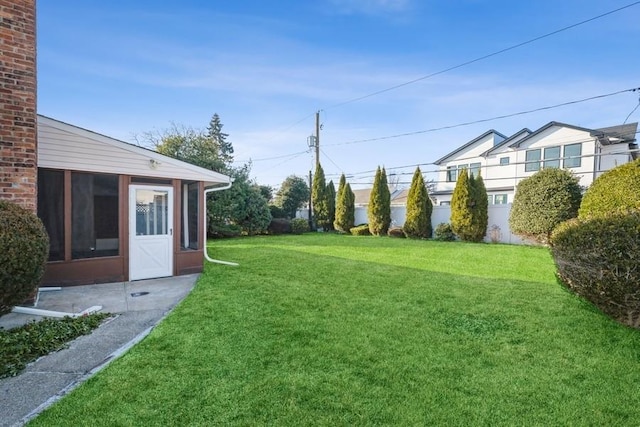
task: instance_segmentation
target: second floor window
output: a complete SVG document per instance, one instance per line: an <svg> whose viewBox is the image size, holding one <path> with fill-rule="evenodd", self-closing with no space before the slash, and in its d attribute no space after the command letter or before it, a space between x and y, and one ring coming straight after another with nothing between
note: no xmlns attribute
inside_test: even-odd
<svg viewBox="0 0 640 427"><path fill-rule="evenodd" d="M532 172L540 170L541 149L535 149L526 151L526 155L525 172Z"/></svg>
<svg viewBox="0 0 640 427"><path fill-rule="evenodd" d="M548 147L544 149L544 168L560 168L560 146L555 147Z"/></svg>
<svg viewBox="0 0 640 427"><path fill-rule="evenodd" d="M510 162L510 158L508 157L502 157L498 160L500 161L500 165L508 165Z"/></svg>
<svg viewBox="0 0 640 427"><path fill-rule="evenodd" d="M481 163L477 162L479 163L471 163L469 166L469 172L475 177L479 176L480 173Z"/></svg>
<svg viewBox="0 0 640 427"><path fill-rule="evenodd" d="M578 143L576 144L564 145L564 153L563 168L575 168L581 166L581 149L582 143Z"/></svg>
<svg viewBox="0 0 640 427"><path fill-rule="evenodd" d="M447 168L447 182L456 182L457 180L457 167L455 166L450 166L448 167Z"/></svg>

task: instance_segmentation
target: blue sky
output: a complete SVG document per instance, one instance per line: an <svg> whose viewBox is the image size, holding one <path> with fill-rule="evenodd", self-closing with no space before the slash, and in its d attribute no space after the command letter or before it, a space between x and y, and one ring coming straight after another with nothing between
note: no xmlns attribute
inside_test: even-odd
<svg viewBox="0 0 640 427"><path fill-rule="evenodd" d="M38 113L130 142L147 131L163 131L174 123L204 129L213 113L219 114L240 163L252 158L252 175L258 183L277 186L290 174L306 176L313 165L313 155L307 152L306 138L315 131L314 112L321 110L321 162L329 179L346 172L354 186L365 186L373 180L370 171L383 164L391 172L412 173L415 168L393 169L398 166L432 162L492 127L507 136L525 127L534 130L552 120L593 128L621 124L639 101L638 91L556 109L452 129L361 143L355 141L420 131L543 107L640 86L640 4L589 23L490 58L362 100L342 103L434 73L632 3L632 0L538 0L534 2L468 0L426 0L204 1L127 1L61 0L38 2ZM640 121L640 108L628 120Z"/></svg>

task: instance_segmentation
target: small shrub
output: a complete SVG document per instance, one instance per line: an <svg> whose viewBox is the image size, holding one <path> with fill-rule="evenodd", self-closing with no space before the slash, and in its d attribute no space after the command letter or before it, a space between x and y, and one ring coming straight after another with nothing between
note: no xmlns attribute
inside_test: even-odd
<svg viewBox="0 0 640 427"><path fill-rule="evenodd" d="M606 217L579 219L574 219L561 224L554 230L551 239L551 249L559 277L569 288L593 303L603 311L622 323L636 328L640 326L640 235L640 211L629 214L616 213Z"/></svg>
<svg viewBox="0 0 640 427"><path fill-rule="evenodd" d="M267 230L269 234L277 235L280 234L291 233L292 231L291 220L283 218L273 218L270 223Z"/></svg>
<svg viewBox="0 0 640 427"><path fill-rule="evenodd" d="M208 236L211 238L228 238L237 237L241 235L242 231L241 227L233 224L224 225L220 224L209 224Z"/></svg>
<svg viewBox="0 0 640 427"><path fill-rule="evenodd" d="M368 224L363 224L352 228L349 230L352 235L357 236L364 236L371 235Z"/></svg>
<svg viewBox="0 0 640 427"><path fill-rule="evenodd" d="M388 231L388 235L389 237L402 238L406 238L405 233L401 227L393 227L395 228L390 228Z"/></svg>
<svg viewBox="0 0 640 427"><path fill-rule="evenodd" d="M295 234L302 234L310 231L310 229L308 221L302 218L296 218L292 220L291 221L291 232Z"/></svg>
<svg viewBox="0 0 640 427"><path fill-rule="evenodd" d="M615 211L640 210L640 171L640 158L635 161L619 166L604 173L594 181L585 194L579 209L579 217L584 218L590 216L605 216Z"/></svg>
<svg viewBox="0 0 640 427"><path fill-rule="evenodd" d="M451 227L450 223L439 223L434 232L434 239L440 241L456 241L456 236Z"/></svg>
<svg viewBox="0 0 640 427"><path fill-rule="evenodd" d="M49 238L41 221L34 213L15 204L0 200L0 315L10 312L13 307L25 301L30 295L34 293L44 273L49 251Z"/></svg>

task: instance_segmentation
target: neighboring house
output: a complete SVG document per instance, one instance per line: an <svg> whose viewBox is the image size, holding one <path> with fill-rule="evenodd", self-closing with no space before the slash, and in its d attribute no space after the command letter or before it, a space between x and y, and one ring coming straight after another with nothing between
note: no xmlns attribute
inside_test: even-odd
<svg viewBox="0 0 640 427"><path fill-rule="evenodd" d="M491 205L512 203L516 187L521 180L530 176L542 168L549 167L564 168L573 172L580 180L580 185L587 187L602 173L637 156L637 146L636 142L637 123L628 124L597 129L590 129L558 122L551 122L535 131L524 128L508 138L492 129L450 153L435 162L439 167L437 189L433 194L437 199L439 205L449 205L459 171L465 168L475 175L480 173L483 178Z"/></svg>
<svg viewBox="0 0 640 427"><path fill-rule="evenodd" d="M405 206L406 204L409 189L402 189L389 185L390 195L390 206ZM364 207L368 206L370 200L370 196L372 188L361 189L353 190L355 198L354 203L354 207Z"/></svg>
<svg viewBox="0 0 640 427"><path fill-rule="evenodd" d="M202 272L204 258L205 188L229 186L231 180L227 176L162 155L156 152L39 115L38 120L38 185L37 212L47 229L50 239L50 253L43 284L67 285L143 279Z"/></svg>

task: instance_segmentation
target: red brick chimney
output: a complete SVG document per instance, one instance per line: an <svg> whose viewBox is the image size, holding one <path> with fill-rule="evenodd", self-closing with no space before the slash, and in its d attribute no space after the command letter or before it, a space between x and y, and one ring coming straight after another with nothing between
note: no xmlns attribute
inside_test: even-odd
<svg viewBox="0 0 640 427"><path fill-rule="evenodd" d="M36 7L35 0L0 0L0 181L0 199L6 199L36 212L37 194L37 148L36 75Z"/></svg>

